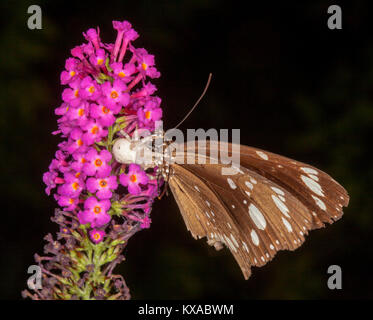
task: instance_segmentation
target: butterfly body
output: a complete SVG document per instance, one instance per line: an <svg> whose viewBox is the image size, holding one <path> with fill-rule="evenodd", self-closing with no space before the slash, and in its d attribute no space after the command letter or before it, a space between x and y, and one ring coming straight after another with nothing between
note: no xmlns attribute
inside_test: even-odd
<svg viewBox="0 0 373 320"><path fill-rule="evenodd" d="M201 143L189 143L174 145L162 144L162 161L156 160L152 165L160 165L161 172L166 179L176 200L188 229L196 239L206 237L209 244L219 249L224 245L228 247L238 263L246 280L251 275L251 266L262 266L272 259L279 250L294 250L301 246L310 230L322 227L327 223L332 223L342 217L342 207L348 205L349 199L346 190L327 174L309 165L256 148L215 141L205 141ZM229 160L236 152L240 162L231 167ZM114 155L116 159L121 158Z"/></svg>

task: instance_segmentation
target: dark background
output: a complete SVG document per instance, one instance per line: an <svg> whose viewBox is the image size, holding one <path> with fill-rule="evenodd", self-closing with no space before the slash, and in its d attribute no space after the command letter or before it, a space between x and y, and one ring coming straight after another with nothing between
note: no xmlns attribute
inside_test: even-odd
<svg viewBox="0 0 373 320"><path fill-rule="evenodd" d="M83 41L82 32L99 25L105 42L114 42L116 33L112 28L111 20L129 20L141 36L134 44L154 54L162 77L153 82L159 87L158 94L163 100L165 129L176 125L187 112L201 93L209 72L213 73L212 83L205 98L181 128L241 128L241 143L278 153L316 166L330 174L348 190L351 200L343 218L335 224L324 229L313 231L303 246L294 252L280 252L272 262L261 268L254 268L250 279L245 281L237 264L227 250L217 252L203 240L195 241L188 232L172 196L166 197L154 204L152 227L135 235L126 249L127 260L115 270L124 276L134 299L230 298L235 299L319 299L372 298L372 243L373 223L371 139L373 131L373 44L372 11L368 6L369 1L309 1L307 5L286 1L262 6L231 1L186 0L178 1L0 1L0 41L1 47L0 70L0 152L1 158L0 299L20 299L20 292L26 287L27 271L35 252L42 253L44 234L57 231L50 219L56 202L45 194L42 179L60 140L49 133L57 128L54 108L61 104L62 87L59 83L59 76L71 48ZM32 4L41 5L43 15L43 30L27 29L27 7ZM327 268L333 264L341 265L343 273L343 289L331 291L327 286ZM327 29L327 7L335 3L342 7L343 30Z"/></svg>

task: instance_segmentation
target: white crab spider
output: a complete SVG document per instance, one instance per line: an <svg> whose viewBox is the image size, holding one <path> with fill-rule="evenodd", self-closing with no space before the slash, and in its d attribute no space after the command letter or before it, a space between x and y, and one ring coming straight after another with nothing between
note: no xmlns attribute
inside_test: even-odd
<svg viewBox="0 0 373 320"><path fill-rule="evenodd" d="M119 138L115 140L112 151L114 157L117 162L124 164L129 164L133 163L141 165L145 169L152 167L161 163L159 158L163 154L156 152L152 152L152 142L154 138L160 138L159 134L153 134L142 138L138 138L138 134L135 133L134 137L132 139L127 133L121 132L126 138Z"/></svg>

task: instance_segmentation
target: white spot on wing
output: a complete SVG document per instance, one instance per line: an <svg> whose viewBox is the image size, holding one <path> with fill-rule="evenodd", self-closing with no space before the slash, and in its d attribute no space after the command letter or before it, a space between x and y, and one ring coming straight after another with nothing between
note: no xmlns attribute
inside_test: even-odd
<svg viewBox="0 0 373 320"><path fill-rule="evenodd" d="M316 170L308 167L301 167L301 170L306 173L309 174L317 175L318 173Z"/></svg>
<svg viewBox="0 0 373 320"><path fill-rule="evenodd" d="M232 189L236 189L237 187L233 180L231 178L227 178L227 181L230 186Z"/></svg>
<svg viewBox="0 0 373 320"><path fill-rule="evenodd" d="M199 188L197 188L199 187L195 185L194 188L199 192L200 192Z"/></svg>
<svg viewBox="0 0 373 320"><path fill-rule="evenodd" d="M251 193L247 191L244 192L247 194L248 197L252 196L251 195Z"/></svg>
<svg viewBox="0 0 373 320"><path fill-rule="evenodd" d="M208 202L210 201L205 200L207 201L205 201L208 207L210 207L212 205Z"/></svg>
<svg viewBox="0 0 373 320"><path fill-rule="evenodd" d="M261 151L256 151L257 155L261 157L262 159L267 160L268 160L268 155L265 153Z"/></svg>
<svg viewBox="0 0 373 320"><path fill-rule="evenodd" d="M254 178L250 178L251 183L256 184L257 184L257 182Z"/></svg>
<svg viewBox="0 0 373 320"><path fill-rule="evenodd" d="M252 190L253 188L253 184L248 181L245 181L245 183L248 188Z"/></svg>
<svg viewBox="0 0 373 320"><path fill-rule="evenodd" d="M230 235L233 242L238 249L239 245L234 236L233 235L232 233L231 235Z"/></svg>
<svg viewBox="0 0 373 320"><path fill-rule="evenodd" d="M243 246L244 249L248 252L249 252L247 244L244 242L242 242Z"/></svg>
<svg viewBox="0 0 373 320"><path fill-rule="evenodd" d="M316 203L321 209L325 211L326 210L326 206L324 202L317 197L313 195L312 196Z"/></svg>
<svg viewBox="0 0 373 320"><path fill-rule="evenodd" d="M270 188L278 194L284 196L285 195L284 191L276 187L272 187Z"/></svg>
<svg viewBox="0 0 373 320"><path fill-rule="evenodd" d="M273 195L272 194L272 198L275 204L278 208L286 217L290 218L289 213L288 215L289 210L288 208L277 196Z"/></svg>
<svg viewBox="0 0 373 320"><path fill-rule="evenodd" d="M283 224L284 224L288 231L288 232L292 232L293 231L292 227L288 221L283 217L282 218Z"/></svg>
<svg viewBox="0 0 373 320"><path fill-rule="evenodd" d="M260 211L255 205L251 204L250 203L249 210L249 214L251 218L255 224L258 228L258 229L263 230L266 228L266 221L263 215Z"/></svg>
<svg viewBox="0 0 373 320"><path fill-rule="evenodd" d="M226 242L231 249L236 252L237 252L237 249L236 248L231 241L226 235L224 235Z"/></svg>
<svg viewBox="0 0 373 320"><path fill-rule="evenodd" d="M302 181L306 184L306 185L309 189L315 193L320 196L324 196L324 194L321 186L317 182L306 176L302 175L301 176Z"/></svg>
<svg viewBox="0 0 373 320"><path fill-rule="evenodd" d="M254 245L258 246L259 244L259 239L257 234L254 229L251 232L251 238Z"/></svg>

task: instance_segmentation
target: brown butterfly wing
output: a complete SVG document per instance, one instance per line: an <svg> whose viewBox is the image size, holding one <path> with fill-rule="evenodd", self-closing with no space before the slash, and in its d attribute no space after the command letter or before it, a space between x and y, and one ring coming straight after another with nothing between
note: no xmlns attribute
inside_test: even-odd
<svg viewBox="0 0 373 320"><path fill-rule="evenodd" d="M342 215L341 206L348 204L348 196L346 191L328 175L317 169L299 162L264 151L240 145L241 157L241 164L235 175L222 175L222 164L210 164L209 154L207 154L207 164L172 164L169 184L179 206L187 227L195 238L207 237L210 244L219 247L219 243L224 243L229 248L239 265L246 279L250 276L252 265L261 266L270 261L278 250L293 250L300 246L309 230L323 226L323 222L332 222ZM197 149L196 153L186 147L185 158L201 157ZM220 147L212 142L209 148ZM318 183L313 183L309 179Z"/></svg>

